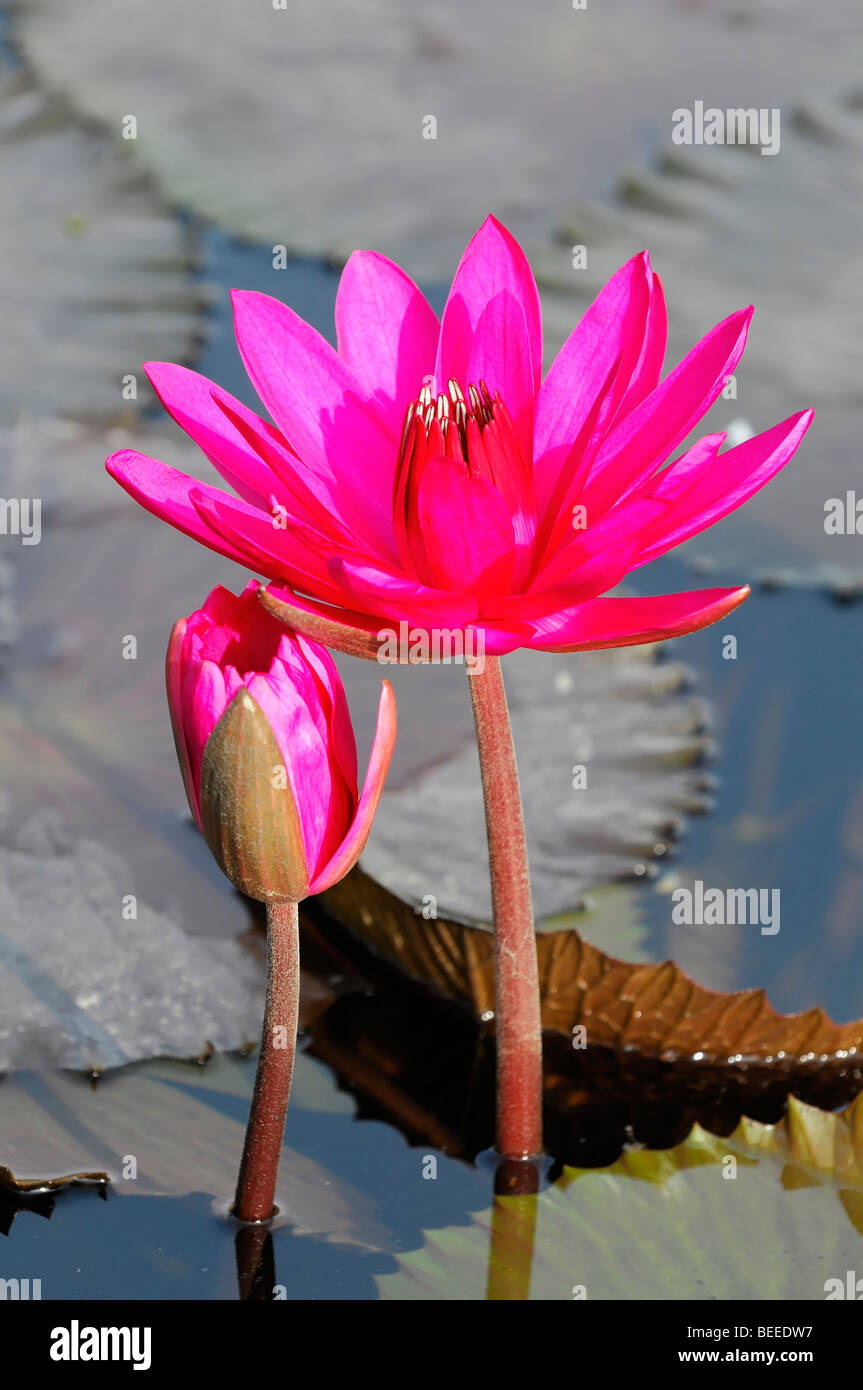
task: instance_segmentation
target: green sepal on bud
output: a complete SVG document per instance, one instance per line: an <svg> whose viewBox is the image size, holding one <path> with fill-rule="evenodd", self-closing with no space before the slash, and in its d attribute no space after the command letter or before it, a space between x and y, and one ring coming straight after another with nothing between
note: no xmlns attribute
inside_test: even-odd
<svg viewBox="0 0 863 1390"><path fill-rule="evenodd" d="M205 746L200 783L200 800L203 835L218 864L233 885L252 898L265 903L281 900L301 901L308 893L309 877L300 819L281 751L266 716L246 689L239 691L219 719Z"/></svg>

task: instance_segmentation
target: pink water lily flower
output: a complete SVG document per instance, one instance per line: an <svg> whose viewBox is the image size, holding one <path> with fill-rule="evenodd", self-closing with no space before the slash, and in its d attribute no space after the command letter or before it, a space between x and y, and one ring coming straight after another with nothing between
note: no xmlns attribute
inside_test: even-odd
<svg viewBox="0 0 863 1390"><path fill-rule="evenodd" d="M458 267L440 323L419 289L399 267L374 251L354 251L342 274L336 304L337 351L286 305L261 293L233 292L237 341L246 369L273 422L263 419L203 377L175 365L148 363L147 373L167 411L195 439L235 496L137 453L124 450L108 459L109 472L145 507L204 544L275 582L273 609L299 629L361 655L375 656L379 629L406 621L413 627L470 630L492 656L523 646L549 650L575 650L634 644L696 630L729 612L748 595L745 587L645 597L602 597L626 576L741 505L790 459L811 420L807 410L723 453L724 434L707 434L663 467L720 393L742 354L752 310L737 311L712 330L663 378L667 322L662 289L645 252L635 256L614 275L574 329L543 379L540 304L534 277L519 244L491 217L472 238Z"/></svg>
<svg viewBox="0 0 863 1390"><path fill-rule="evenodd" d="M221 868L239 888L262 901L284 899L296 902L330 887L349 871L365 846L389 765L396 733L395 703L389 682L383 682L377 729L362 794L358 794L356 745L343 685L328 650L289 631L259 605L254 581L237 597L221 586L213 590L200 610L174 624L166 660L167 692L179 761L191 810Z"/></svg>

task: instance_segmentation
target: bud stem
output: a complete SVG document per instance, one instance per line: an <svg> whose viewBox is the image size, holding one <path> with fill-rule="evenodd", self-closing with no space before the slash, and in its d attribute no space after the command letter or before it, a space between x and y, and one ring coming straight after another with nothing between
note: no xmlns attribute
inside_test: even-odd
<svg viewBox="0 0 863 1390"><path fill-rule="evenodd" d="M469 676L485 803L494 924L497 1079L497 1149L506 1159L537 1155L542 1152L542 1037L537 955L524 825L517 767L500 659L486 656L483 668Z"/></svg>
<svg viewBox="0 0 863 1390"><path fill-rule="evenodd" d="M254 1090L232 1214L246 1223L268 1221L274 1213L274 1198L295 1054L299 1001L299 950L298 911L296 902L283 900L267 904L267 989L261 1043Z"/></svg>

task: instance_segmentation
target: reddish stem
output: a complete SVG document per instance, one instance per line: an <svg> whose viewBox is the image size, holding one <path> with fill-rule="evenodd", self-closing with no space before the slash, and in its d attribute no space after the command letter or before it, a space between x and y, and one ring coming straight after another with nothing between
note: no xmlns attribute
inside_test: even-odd
<svg viewBox="0 0 863 1390"><path fill-rule="evenodd" d="M542 1038L537 956L524 825L515 753L499 657L485 657L484 665L469 676L485 802L495 939L497 1090L497 1149L502 1156L514 1159L542 1152Z"/></svg>
<svg viewBox="0 0 863 1390"><path fill-rule="evenodd" d="M273 1214L275 1191L295 1054L299 1003L299 944L297 903L279 901L267 904L267 981L265 1011L255 1084L237 1186L233 1214L242 1222L268 1221Z"/></svg>

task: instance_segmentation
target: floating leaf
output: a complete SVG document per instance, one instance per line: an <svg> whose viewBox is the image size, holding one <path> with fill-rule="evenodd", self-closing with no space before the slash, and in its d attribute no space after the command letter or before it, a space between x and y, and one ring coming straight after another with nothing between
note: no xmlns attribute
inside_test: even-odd
<svg viewBox="0 0 863 1390"><path fill-rule="evenodd" d="M215 1048L238 1047L257 1039L261 1002L261 967L237 943L192 937L166 915L152 910L134 892L130 869L95 842L71 841L48 813L3 831L0 856L0 1071L36 1066L59 1066L94 1071L150 1056L197 1056Z"/></svg>
<svg viewBox="0 0 863 1390"><path fill-rule="evenodd" d="M631 169L619 178L610 204L588 203L573 210L559 227L565 242L590 228L591 259L583 273L562 280L554 274L555 258L538 250L537 271L547 290L544 308L555 338L563 334L572 315L573 293L589 299L633 247L649 246L653 264L665 273L674 313L670 325L676 342L690 344L708 325L750 300L769 317L769 333L753 328L738 374L740 381L732 413L749 415L752 381L762 393L836 401L857 399L859 384L847 348L858 337L863 319L863 295L854 275L856 238L845 217L857 203L863 178L863 109L854 95L819 104L823 132L805 115L811 108L807 101L782 113L780 159L763 158L749 145L665 145L647 172ZM808 315L802 332L801 313L818 298L819 314ZM824 231L824 207L831 208L829 232ZM783 226L792 233L777 241L776 228Z"/></svg>
<svg viewBox="0 0 863 1390"><path fill-rule="evenodd" d="M745 1120L729 1138L719 1138L696 1126L684 1142L667 1151L633 1150L605 1169L565 1169L559 1181L536 1197L496 1197L493 1208L473 1216L469 1225L428 1231L422 1248L400 1256L398 1273L377 1276L381 1299L451 1300L694 1299L821 1300L839 1284L846 1289L849 1271L860 1271L863 1195L863 1097L843 1115L826 1114L792 1100L787 1118L774 1127Z"/></svg>
<svg viewBox="0 0 863 1390"><path fill-rule="evenodd" d="M702 765L711 748L707 704L687 690L688 669L680 663L659 661L656 648L643 647L573 656L516 652L503 661L525 808L535 914L539 922L579 907L589 889L628 876L645 874L650 861L665 854L688 814L706 809L710 783ZM487 875L478 869L487 862L485 822L477 755L471 733L452 756L440 760L383 798L362 866L395 894L461 920L490 920L491 902Z"/></svg>
<svg viewBox="0 0 863 1390"><path fill-rule="evenodd" d="M768 584L813 583L841 597L858 597L862 587L856 535L829 534L824 525L826 499L843 498L858 468L859 388L856 355L863 332L863 291L857 271L859 250L856 228L863 181L863 108L853 90L812 102L799 94L818 87L801 84L781 113L781 148L777 158L763 157L753 147L665 145L647 168L632 168L620 177L609 203L583 201L558 223L560 248L527 248L541 287L545 329L552 342L562 341L577 314L623 260L647 246L669 296L670 367L717 321L751 301L757 306L745 353L731 381L698 429L728 430L730 446L807 406L816 407L816 429L788 470L740 511L690 542L686 552L752 570L754 557ZM576 275L569 272L566 253L573 242L590 246L588 265ZM814 559L824 563L824 570L809 575Z"/></svg>
<svg viewBox="0 0 863 1390"><path fill-rule="evenodd" d="M204 1070L179 1063L142 1065L103 1078L94 1086L85 1078L61 1073L24 1072L5 1080L0 1088L0 1163L19 1196L35 1189L51 1190L59 1177L77 1169L80 1177L108 1176L112 1194L129 1197L209 1194L219 1212L226 1213L233 1197L255 1064L217 1055ZM319 1233L339 1242L378 1246L387 1238L370 1199L306 1154L286 1146L282 1156L276 1199L282 1221L289 1221L297 1234ZM299 1053L295 1065L301 1093L330 1090L331 1084L319 1065ZM349 1118L352 1103L344 1096L338 1110Z"/></svg>
<svg viewBox="0 0 863 1390"><path fill-rule="evenodd" d="M670 1090L731 1088L742 1095L807 1086L807 1093L856 1094L863 1083L863 1021L835 1025L819 1007L797 1014L777 1014L761 989L725 994L703 989L673 963L634 964L612 958L571 928L537 933L543 1027L569 1043L578 1024L585 1028L584 1046L569 1054L572 1066L606 1052L621 1054L629 1062L664 1063ZM495 1006L493 940L489 927L428 917L357 870L323 896L328 909L366 944L414 978L469 1004L478 1017L492 1018Z"/></svg>
<svg viewBox="0 0 863 1390"><path fill-rule="evenodd" d="M356 245L369 245L406 260L412 272L449 274L469 237L492 207L520 235L544 236L575 190L594 184L653 129L668 131L685 43L687 91L709 91L716 71L733 72L739 94L764 89L764 48L741 39L724 6L688 15L672 0L646 8L636 1L580 14L565 5L544 7L541 23L527 5L479 0L469 7L452 0L416 9L390 0L331 0L325 5L239 7L234 0L209 0L203 25L197 11L163 0L135 6L126 0L21 0L13 6L15 35L44 83L70 93L79 108L103 120L119 140L125 112L137 116L137 138L126 142L158 175L171 196L240 234L313 254L346 254ZM860 59L844 11L815 14L806 0L790 0L778 16L764 15L771 62L771 105L795 100L802 86L857 77ZM559 263L573 276L568 246Z"/></svg>
<svg viewBox="0 0 863 1390"><path fill-rule="evenodd" d="M22 410L42 415L67 411L77 417L127 418L153 399L139 365L149 357L185 360L200 334L200 313L206 301L201 286L192 281L189 236L137 168L113 157L107 137L77 124L65 100L39 92L21 69L0 79L0 171L4 192L4 215L0 232L0 299L4 307L4 332L0 348L0 414L15 418ZM137 377L137 399L122 391L127 373Z"/></svg>
<svg viewBox="0 0 863 1390"><path fill-rule="evenodd" d="M17 491L43 497L43 545L12 550L16 597L17 642L7 655L0 691L0 756L4 790L19 823L50 810L61 823L70 842L94 841L115 864L122 864L120 895L136 894L180 933L199 936L198 948L206 952L209 940L231 941L249 925L249 910L222 879L190 819L173 750L164 686L164 656L172 622L195 607L219 580L239 590L249 577L236 566L223 562L138 510L106 474L101 462L111 447L148 446L138 434L77 423L33 419L28 429L5 434L12 452L2 459L4 436L0 429L0 468ZM153 452L190 473L210 467L197 450L156 430L148 440ZM30 928L25 903L13 918L25 949ZM257 1036L257 1025L250 1033L225 1035L225 1045L238 1045ZM170 994L171 958L163 954L160 965ZM64 930L55 912L51 928Z"/></svg>

